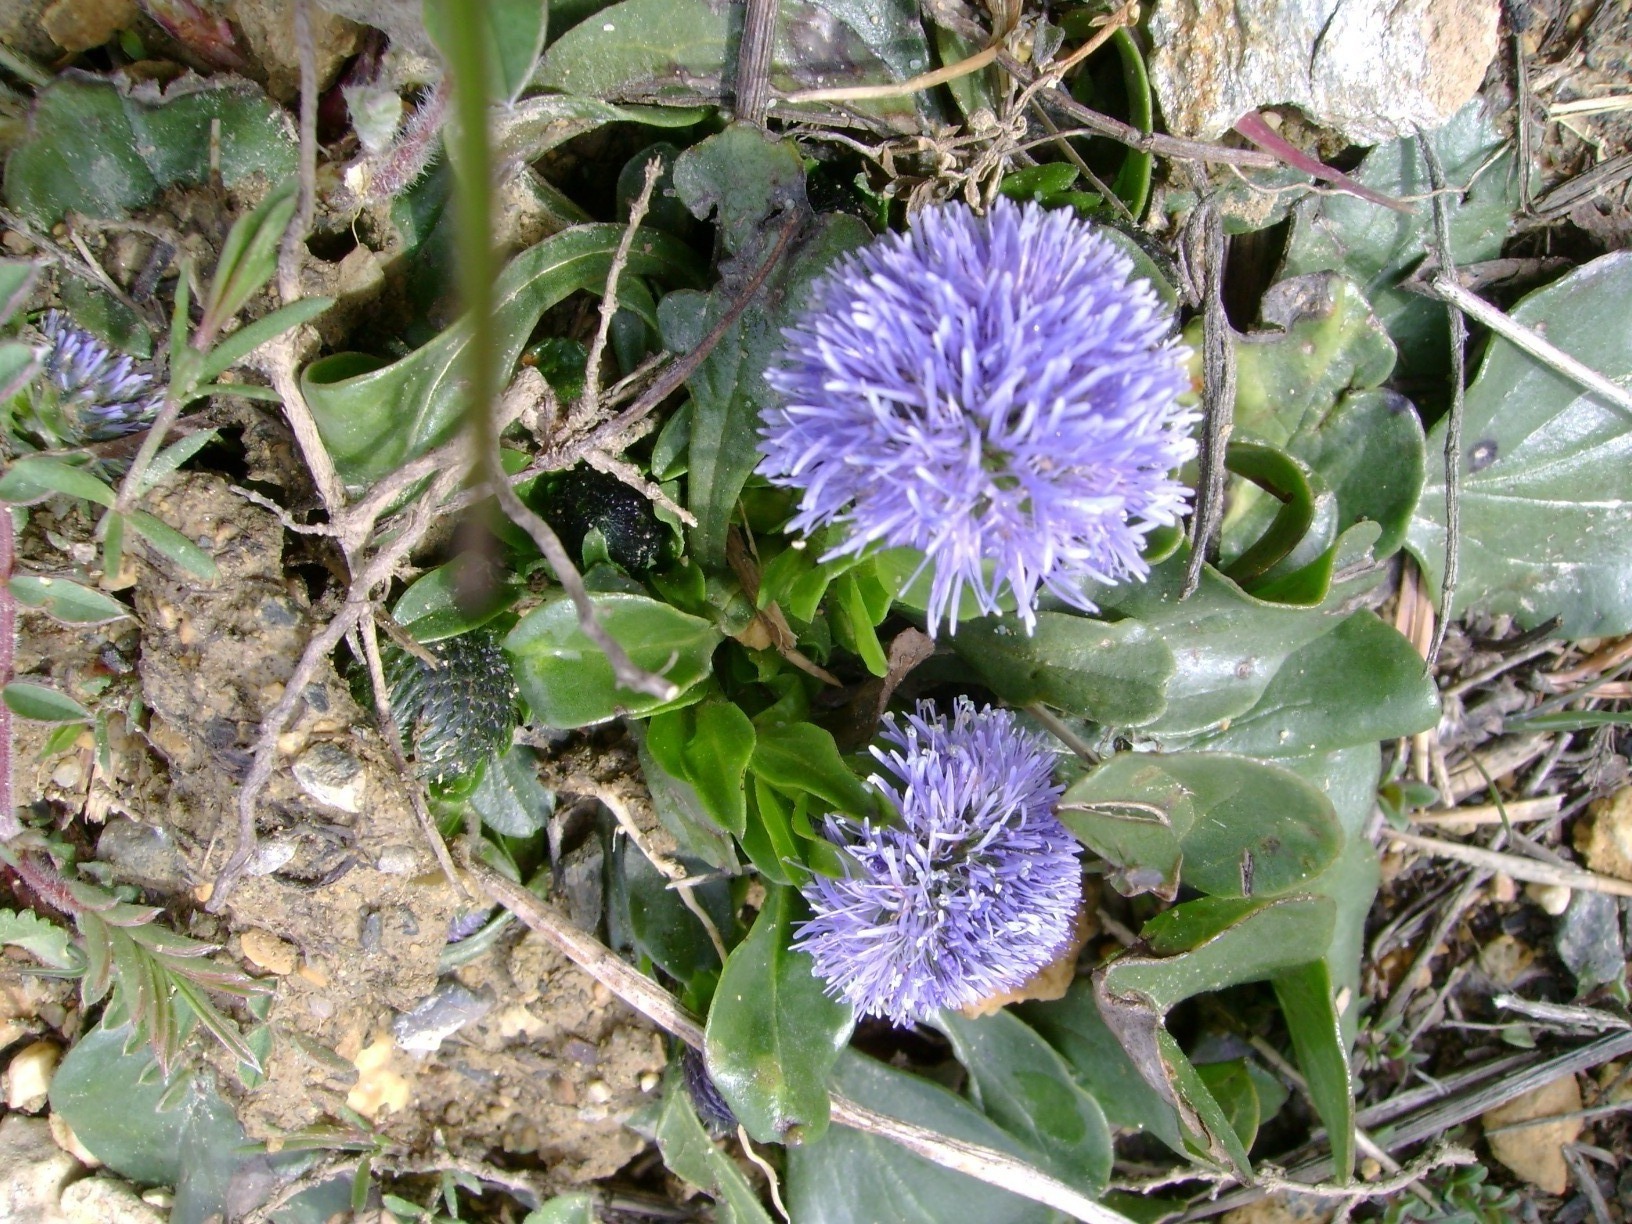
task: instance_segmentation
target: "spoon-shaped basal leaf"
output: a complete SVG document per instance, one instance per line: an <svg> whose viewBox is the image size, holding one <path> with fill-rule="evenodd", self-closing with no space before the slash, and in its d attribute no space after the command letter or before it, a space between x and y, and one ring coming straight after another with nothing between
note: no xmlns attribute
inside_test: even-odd
<svg viewBox="0 0 1632 1224"><path fill-rule="evenodd" d="M348 486L361 488L451 437L466 410L460 363L471 334L468 319L461 319L420 349L394 363L382 365L364 354L344 353L317 360L302 373L302 387L323 440ZM494 328L499 366L506 378L535 326L547 310L578 290L601 291L624 229L614 225L586 225L557 233L515 258L500 274L495 291ZM670 236L642 229L631 247L624 276L650 276L686 286L700 283L703 269L694 253Z"/></svg>
<svg viewBox="0 0 1632 1224"><path fill-rule="evenodd" d="M829 1122L828 1074L850 1035L854 1016L851 1007L826 996L809 955L790 948L795 918L808 913L797 891L787 887L772 887L747 939L730 954L716 991L706 1027L705 1052L709 1075L750 1135L759 1142L798 1143L819 1138Z"/></svg>
<svg viewBox="0 0 1632 1224"><path fill-rule="evenodd" d="M1632 415L1591 393L1500 337L1493 337L1484 363L1466 395L1460 475L1460 575L1451 616L1471 611L1513 615L1526 629L1559 617L1558 636L1620 635L1632 628ZM1632 290L1632 251L1603 256L1528 297L1511 312L1515 320L1623 387L1632 376L1632 318L1625 307ZM1423 565L1429 590L1439 590L1445 550L1445 494L1442 462L1433 462L1406 545ZM1430 455L1443 453L1447 425L1442 420L1427 438Z"/></svg>

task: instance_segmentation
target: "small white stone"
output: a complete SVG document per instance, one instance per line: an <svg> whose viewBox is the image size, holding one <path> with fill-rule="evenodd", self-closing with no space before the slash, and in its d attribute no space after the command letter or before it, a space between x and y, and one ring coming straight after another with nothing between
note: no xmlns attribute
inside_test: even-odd
<svg viewBox="0 0 1632 1224"><path fill-rule="evenodd" d="M402 845L392 845L382 850L376 861L376 869L382 873L392 875L410 875L416 873L420 857L412 848Z"/></svg>
<svg viewBox="0 0 1632 1224"><path fill-rule="evenodd" d="M49 1041L35 1041L14 1055L6 1070L5 1098L8 1109L24 1113L36 1113L46 1105L51 1078L62 1053L57 1046Z"/></svg>
<svg viewBox="0 0 1632 1224"><path fill-rule="evenodd" d="M72 1224L165 1224L166 1215L155 1207L143 1201L134 1189L122 1182L106 1177L92 1177L70 1184L61 1196L61 1211Z"/></svg>
<svg viewBox="0 0 1632 1224"><path fill-rule="evenodd" d="M1563 915L1571 901L1572 891L1569 887L1555 884L1541 884L1533 883L1526 886L1526 895L1545 912L1551 916L1557 917Z"/></svg>
<svg viewBox="0 0 1632 1224"><path fill-rule="evenodd" d="M61 1150L86 1167L96 1168L101 1166L102 1161L81 1142L66 1121L54 1112L48 1116L49 1132L54 1142Z"/></svg>
<svg viewBox="0 0 1632 1224"><path fill-rule="evenodd" d="M585 1088L585 1094L589 1101L596 1104L603 1104L611 1099L612 1091L610 1087L605 1081L597 1079L589 1082Z"/></svg>

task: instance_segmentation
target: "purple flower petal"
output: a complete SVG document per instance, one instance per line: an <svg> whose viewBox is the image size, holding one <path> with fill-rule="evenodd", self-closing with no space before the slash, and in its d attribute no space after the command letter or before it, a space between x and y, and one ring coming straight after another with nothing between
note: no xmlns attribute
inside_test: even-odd
<svg viewBox="0 0 1632 1224"><path fill-rule="evenodd" d="M1144 539L1155 526L1175 524L1188 506L1189 490L1172 473L1197 451L1189 433L1198 416L1177 402L1190 388L1183 347L1171 338L1172 317L1123 253L1074 214L999 201L985 218L958 204L924 211L909 234L888 235L839 261L812 289L813 306L786 334L787 351L766 377L783 401L762 414L761 470L773 483L803 490L791 527L801 533L838 523L848 536L829 556L858 553L876 543L921 549L934 573L927 620L932 635L945 617L955 631L960 596L967 591L982 614L996 613L1002 593L1012 592L1029 632L1042 588L1074 606L1093 610L1082 586L1144 578Z"/></svg>
<svg viewBox="0 0 1632 1224"><path fill-rule="evenodd" d="M846 850L855 867L845 878L815 877L802 889L815 914L802 927L794 946L810 954L831 995L848 1000L863 1015L885 1016L902 1026L938 1008L961 1008L1018 986L1055 958L1072 940L1082 892L1078 845L1052 812L1062 790L1052 781L1052 757L1039 738L1021 729L1010 711L975 708L967 698L958 699L950 723L926 702L901 725L890 715L882 736L887 747L872 749L886 773L869 779L898 814L895 823L877 826L828 816L826 834Z"/></svg>

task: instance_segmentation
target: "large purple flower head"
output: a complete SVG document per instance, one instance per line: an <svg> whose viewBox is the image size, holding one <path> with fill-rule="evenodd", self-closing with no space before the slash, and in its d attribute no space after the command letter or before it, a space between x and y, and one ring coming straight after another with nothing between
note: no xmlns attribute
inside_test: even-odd
<svg viewBox="0 0 1632 1224"><path fill-rule="evenodd" d="M1184 349L1171 337L1172 317L1121 250L1073 214L1000 200L984 218L959 204L921 212L910 233L886 236L841 260L814 285L810 310L787 332L784 358L766 376L783 401L762 414L761 471L774 483L804 490L792 526L803 533L836 523L846 535L830 556L859 552L878 542L921 550L933 574L927 621L933 635L945 616L955 631L960 597L967 590L982 613L995 613L1004 590L1012 592L1029 632L1040 587L1074 606L1092 610L1083 583L1113 584L1148 573L1141 549L1151 528L1178 522L1189 493L1172 472L1196 452L1189 432L1197 417L1177 402L1189 388Z"/></svg>
<svg viewBox="0 0 1632 1224"><path fill-rule="evenodd" d="M814 912L793 945L809 953L830 994L848 1000L862 1015L879 1015L903 1026L938 1008L958 1009L1018 986L1055 958L1073 938L1082 889L1077 844L1052 812L1061 791L1052 780L1052 758L1040 739L1019 727L1010 711L976 708L964 697L955 704L950 723L926 702L902 724L891 715L874 754L886 773L869 780L895 810L893 823L877 825L827 817L827 836L845 848L854 866L844 878L815 877L802 889Z"/></svg>

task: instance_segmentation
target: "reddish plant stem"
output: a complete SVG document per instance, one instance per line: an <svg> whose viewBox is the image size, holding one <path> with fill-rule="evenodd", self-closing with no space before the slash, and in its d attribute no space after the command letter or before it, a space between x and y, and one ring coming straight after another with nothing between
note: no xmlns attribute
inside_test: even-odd
<svg viewBox="0 0 1632 1224"><path fill-rule="evenodd" d="M14 671L16 636L16 604L9 586L15 558L14 522L10 507L0 507L0 688L11 682ZM10 708L0 701L0 842L10 842L23 830L16 814L12 774L13 748Z"/></svg>

